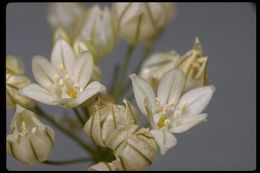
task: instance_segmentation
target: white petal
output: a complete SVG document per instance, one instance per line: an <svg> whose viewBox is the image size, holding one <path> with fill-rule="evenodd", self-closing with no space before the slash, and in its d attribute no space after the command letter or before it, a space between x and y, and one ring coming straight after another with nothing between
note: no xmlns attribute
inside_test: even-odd
<svg viewBox="0 0 260 173"><path fill-rule="evenodd" d="M113 162L108 163L104 162L100 162L96 164L91 166L91 167L88 168L89 171L115 171L116 169L116 167L113 163Z"/></svg>
<svg viewBox="0 0 260 173"><path fill-rule="evenodd" d="M100 83L100 82L95 81L93 82L92 82L88 85L87 86L84 90L80 95L78 99L76 100L77 104L78 105L79 105L91 97L98 93L105 93L106 91L106 90L105 86Z"/></svg>
<svg viewBox="0 0 260 173"><path fill-rule="evenodd" d="M152 131L151 129L151 132L154 138L160 149L161 156L162 155L164 155L169 149L173 147L177 144L177 140L174 135L165 130L159 129L161 130L157 130L153 129Z"/></svg>
<svg viewBox="0 0 260 173"><path fill-rule="evenodd" d="M54 66L58 69L60 69L61 66L63 66L69 74L71 76L73 76L75 64L75 56L72 47L63 39L59 39L55 44L52 51L51 57L51 61Z"/></svg>
<svg viewBox="0 0 260 173"><path fill-rule="evenodd" d="M202 122L206 121L207 119L207 114L202 114L193 116L180 117L176 120L178 121L173 121L173 123L171 124L169 129L171 133L182 133L188 130Z"/></svg>
<svg viewBox="0 0 260 173"><path fill-rule="evenodd" d="M55 80L55 76L58 76L57 71L53 66L45 57L39 56L34 56L32 60L32 71L35 78L37 82L45 88L47 89L51 87L52 87L53 83Z"/></svg>
<svg viewBox="0 0 260 173"><path fill-rule="evenodd" d="M179 110L183 110L182 116L190 116L199 114L205 109L212 97L215 90L215 87L211 85L209 86L205 86L196 88L191 90L186 93L181 97L176 109Z"/></svg>
<svg viewBox="0 0 260 173"><path fill-rule="evenodd" d="M80 54L75 66L75 72L74 72L76 80L78 83L80 88L84 88L89 81L92 75L94 66L93 58L89 51L85 51Z"/></svg>
<svg viewBox="0 0 260 173"><path fill-rule="evenodd" d="M129 76L132 81L134 95L138 106L143 114L147 115L144 102L145 98L147 98L147 101L151 107L153 109L155 108L155 104L156 98L155 94L151 86L143 79L139 77L135 74L132 74ZM153 111L152 109L152 113Z"/></svg>
<svg viewBox="0 0 260 173"><path fill-rule="evenodd" d="M166 104L169 102L174 101L174 103L177 103L182 92L185 82L185 78L184 74L181 70L177 69L173 69L164 74L160 81L158 89L158 95L157 95L160 100L162 104Z"/></svg>
<svg viewBox="0 0 260 173"><path fill-rule="evenodd" d="M36 84L30 84L21 89L21 93L26 96L37 101L47 104L51 105L55 105L54 101L55 101L53 97L51 96L47 90L43 88Z"/></svg>

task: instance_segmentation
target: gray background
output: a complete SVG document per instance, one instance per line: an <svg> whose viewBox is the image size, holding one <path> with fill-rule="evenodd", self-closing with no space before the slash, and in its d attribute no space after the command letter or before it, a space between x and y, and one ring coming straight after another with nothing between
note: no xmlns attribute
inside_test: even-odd
<svg viewBox="0 0 260 173"><path fill-rule="evenodd" d="M177 3L177 16L171 23L156 47L154 51L168 51L173 49L182 54L192 47L196 36L200 38L204 52L209 58L208 70L210 83L215 85L217 89L213 98L205 112L209 113L208 122L200 125L185 133L177 135L178 145L163 156L158 156L151 166L146 170L254 170L256 167L256 11L254 4L242 3ZM35 55L40 54L49 58L51 51L51 30L46 19L47 5L40 3L12 3L7 5L7 19L6 32L7 54L11 54L16 55L22 58L26 65L26 73L34 81L31 70L31 58ZM84 152L75 144L56 130L56 137L55 146L49 159L55 160L73 158L84 156ZM87 170L89 163L83 163L64 166L53 166L40 164L32 166L25 165L7 156L7 169L12 170ZM109 85L115 63L121 61L126 47L123 41L119 41L117 46L108 58L104 59L100 64L103 73L102 82L107 86ZM129 74L133 70L138 63L140 58L141 48L139 47L135 53L129 69ZM42 105L49 112L59 113L61 109L55 107ZM7 110L7 127L15 110Z"/></svg>

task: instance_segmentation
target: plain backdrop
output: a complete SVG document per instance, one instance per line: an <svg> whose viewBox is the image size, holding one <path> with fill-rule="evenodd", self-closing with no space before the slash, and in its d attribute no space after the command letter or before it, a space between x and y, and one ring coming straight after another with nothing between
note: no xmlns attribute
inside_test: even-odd
<svg viewBox="0 0 260 173"><path fill-rule="evenodd" d="M177 146L170 150L163 156L158 155L151 166L146 170L250 170L254 170L256 166L256 8L254 4L246 3L177 3L177 14L174 20L169 24L168 28L156 46L155 52L174 50L181 55L192 48L196 35L200 38L203 48L204 54L209 57L208 70L210 83L216 86L216 92L207 108L204 112L208 113L208 121L195 127L187 132L176 135L178 140ZM47 22L47 3L11 3L7 5L6 22L6 38L7 54L19 56L25 64L25 72L34 82L31 66L31 58L35 55L42 55L49 58L51 53L51 29ZM58 160L81 157L86 156L81 148L57 130L56 134L55 145L49 159ZM102 70L102 83L109 87L111 80L115 63L121 62L127 46L121 39L111 54L99 63ZM8 156L7 157L7 170L87 170L89 163L82 163L69 165L55 166L40 164L31 166L23 164ZM129 69L129 75L139 63L142 48L138 47L133 56ZM61 112L61 108L40 104L47 112L57 114ZM15 110L7 110L6 121L8 127ZM84 134L82 138L88 138ZM93 5L85 3L86 6ZM102 5L112 5L108 3Z"/></svg>

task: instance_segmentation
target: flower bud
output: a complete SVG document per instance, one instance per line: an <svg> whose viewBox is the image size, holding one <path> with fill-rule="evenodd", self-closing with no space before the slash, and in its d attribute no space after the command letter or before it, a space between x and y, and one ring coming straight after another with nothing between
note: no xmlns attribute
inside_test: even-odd
<svg viewBox="0 0 260 173"><path fill-rule="evenodd" d="M60 39L63 39L67 41L67 42L71 44L71 39L69 35L63 28L59 27L55 30L55 31L53 35L53 45L56 44L54 43Z"/></svg>
<svg viewBox="0 0 260 173"><path fill-rule="evenodd" d="M50 3L48 7L48 21L54 30L55 29L60 27L64 29L72 35L74 35L78 32L76 32L79 25L79 21L82 16L84 11L84 7L77 3Z"/></svg>
<svg viewBox="0 0 260 173"><path fill-rule="evenodd" d="M155 158L158 152L157 145L150 131L147 129L134 124L129 124L121 128L114 130L107 140L106 145L112 149L116 158L116 161L114 161L114 165L120 170L135 171L139 170L143 170L149 165L150 165Z"/></svg>
<svg viewBox="0 0 260 173"><path fill-rule="evenodd" d="M184 72L186 80L185 85L183 92L185 92L191 89L208 84L207 66L208 58L203 55L202 49L198 38L196 38L195 43L193 49L181 56L173 51L168 52L164 53L157 53L153 54L149 57L147 59L143 64L140 71L140 76L146 80L155 88L157 88L159 81L164 74L168 71L173 68L179 68Z"/></svg>
<svg viewBox="0 0 260 173"><path fill-rule="evenodd" d="M143 43L148 41L152 39L169 23L171 18L172 18L175 6L173 3L113 3L113 11L115 14L120 32L120 36L125 40L131 45L133 45L139 42Z"/></svg>
<svg viewBox="0 0 260 173"><path fill-rule="evenodd" d="M115 171L116 169L115 164L114 166L113 162L109 163L104 162L100 162L96 164L91 166L91 167L88 168L89 171Z"/></svg>
<svg viewBox="0 0 260 173"><path fill-rule="evenodd" d="M54 139L55 135L53 129L45 125L39 121L34 113L16 104L16 112L10 124L9 133L7 136L6 144L7 148L7 153L11 156L20 161L29 164L33 164L45 161L48 157L53 147Z"/></svg>
<svg viewBox="0 0 260 173"><path fill-rule="evenodd" d="M98 106L98 105L95 106L95 110L93 114L89 119L85 125L84 128L84 132L88 134L93 140L98 145L105 147L105 142L107 139L115 129L125 126L127 124L132 123L136 123L137 119L137 116L136 111L129 101L124 100L125 106L125 107L121 105L117 105L110 103L109 102L103 105Z"/></svg>
<svg viewBox="0 0 260 173"><path fill-rule="evenodd" d="M207 69L208 57L205 57L203 54L202 50L201 45L198 38L197 39L196 37L195 42L193 49L185 54L182 58L182 62L179 66L180 69L184 72L186 77L186 81L185 86L183 92L185 92L194 88L208 84L208 78Z"/></svg>
<svg viewBox="0 0 260 173"><path fill-rule="evenodd" d="M139 75L143 78L150 83L153 88L156 89L158 84L159 79L163 76L164 73L170 70L178 65L178 60L179 62L180 55L178 54L174 51L168 51L170 52L162 53L164 52L156 53L152 54L143 64L141 67Z"/></svg>
<svg viewBox="0 0 260 173"><path fill-rule="evenodd" d="M24 75L23 74L24 69L22 61L17 58L18 57L10 56L8 55L6 58L6 101L8 108L14 108L15 106L15 104L19 104L25 107L29 108L34 106L35 105L35 101L32 100L27 97L20 94L19 91L22 88L26 85L32 82Z"/></svg>
<svg viewBox="0 0 260 173"><path fill-rule="evenodd" d="M115 45L117 38L115 25L113 16L112 16L110 11L107 6L103 9L102 9L97 5L96 5L89 9L89 10L88 14L82 22L81 24L81 28L79 32L79 37L85 41L86 42L92 45L97 55L98 59L110 53Z"/></svg>

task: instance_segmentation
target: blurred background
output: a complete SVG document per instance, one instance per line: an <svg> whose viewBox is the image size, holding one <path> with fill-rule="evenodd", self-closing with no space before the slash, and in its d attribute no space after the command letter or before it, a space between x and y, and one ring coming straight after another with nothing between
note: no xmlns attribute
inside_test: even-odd
<svg viewBox="0 0 260 173"><path fill-rule="evenodd" d="M200 39L204 54L209 57L208 70L210 83L216 86L216 92L207 108L204 112L208 113L208 121L199 125L184 133L177 135L178 144L163 156L158 155L151 166L146 170L193 170L197 171L248 170L254 170L256 166L256 8L254 4L246 3L177 3L176 16L170 24L155 48L153 52L175 50L181 55L192 48L197 35ZM25 73L34 81L31 66L31 58L36 55L42 55L49 58L51 53L52 31L47 21L47 3L9 3L7 7L6 20L6 53L20 57L25 64ZM54 148L49 160L57 160L84 157L85 155L81 148L57 130ZM121 62L127 47L125 42L119 40L117 46L109 56L99 63L102 70L102 83L106 86L110 85L115 64ZM87 170L89 163L82 163L58 166L40 164L31 166L23 164L6 155L8 170ZM135 51L128 70L129 74L133 71L140 61L141 47L138 47ZM61 108L40 104L46 111L53 114L58 114L62 112ZM15 110L7 110L6 120L7 128ZM111 3L97 3L103 6L111 6ZM89 6L93 3L85 3L84 5ZM84 134L82 138L88 138Z"/></svg>

